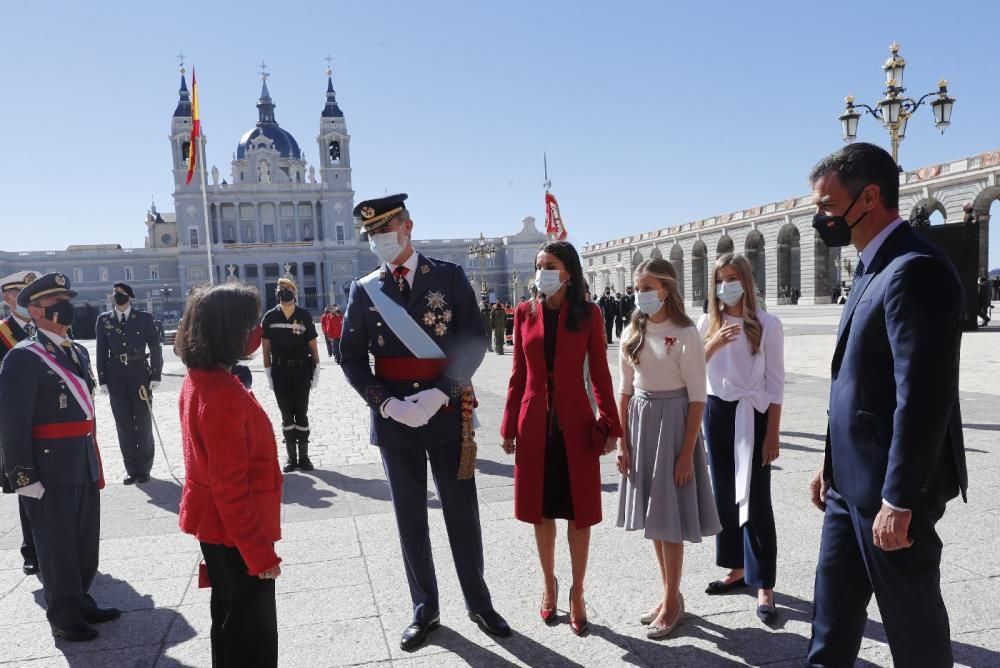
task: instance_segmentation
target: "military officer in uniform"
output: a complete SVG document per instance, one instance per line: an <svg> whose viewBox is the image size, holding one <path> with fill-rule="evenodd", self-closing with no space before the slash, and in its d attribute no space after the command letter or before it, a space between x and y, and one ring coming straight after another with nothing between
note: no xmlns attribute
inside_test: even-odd
<svg viewBox="0 0 1000 668"><path fill-rule="evenodd" d="M279 303L265 314L262 321L262 358L268 383L275 395L281 414L283 435L288 458L282 471L289 472L296 470L311 471L314 467L308 456L308 444L310 433L308 410L310 390L318 386L320 370L316 328L309 312L296 304L297 286L290 278L279 278L276 293Z"/></svg>
<svg viewBox="0 0 1000 668"><path fill-rule="evenodd" d="M154 455L151 408L152 394L161 381L162 353L158 330L151 314L131 307L134 292L128 284L119 281L113 285L114 310L99 314L96 325L96 339L97 371L101 394L109 394L126 473L125 485L149 482Z"/></svg>
<svg viewBox="0 0 1000 668"><path fill-rule="evenodd" d="M471 436L471 378L485 357L487 342L475 294L461 266L417 254L411 243L413 224L403 203L407 196L401 194L363 202L354 209L372 249L382 262L372 274L352 282L342 338L342 363L347 379L371 408L371 443L379 447L393 503L413 606L412 624L402 633L401 648L410 652L423 644L430 632L439 625L439 599L428 529L427 500L427 465L428 459L441 503L455 565L469 615L487 634L510 636L509 624L494 610L484 576L483 552L476 486L471 469L459 479L465 451ZM369 350L374 357L374 373L369 364Z"/></svg>
<svg viewBox="0 0 1000 668"><path fill-rule="evenodd" d="M90 641L98 635L92 624L110 621L121 614L116 608L99 608L88 592L98 567L100 512L99 490L103 485L100 455L95 439L93 393L94 381L86 348L66 338L74 316L69 278L59 272L42 275L19 292L17 305L28 311L36 327L36 338L23 340L8 353L0 369L0 442L5 476L22 497L32 526L51 631L55 637L72 641Z"/></svg>
<svg viewBox="0 0 1000 668"><path fill-rule="evenodd" d="M29 336L28 330L33 328L27 310L17 306L16 299L20 291L37 277L39 273L32 271L20 271L0 279L0 289L5 303L11 311L10 315L0 321L0 365L6 355L15 345ZM27 575L38 573L37 556L31 531L30 522L23 504L19 496L19 511L22 533L21 553L23 560L23 572ZM5 494L13 493L14 489L5 476L0 473L0 487ZM0 450L0 462L2 462L2 450Z"/></svg>

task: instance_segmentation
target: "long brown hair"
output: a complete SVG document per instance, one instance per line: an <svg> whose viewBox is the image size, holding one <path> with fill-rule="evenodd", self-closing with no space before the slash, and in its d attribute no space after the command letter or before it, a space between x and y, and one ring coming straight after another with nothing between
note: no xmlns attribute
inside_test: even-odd
<svg viewBox="0 0 1000 668"><path fill-rule="evenodd" d="M667 291L666 305L668 320L679 326L693 326L694 324L686 313L678 285L676 271L669 261L660 258L643 261L636 269L633 276L633 285L643 275L658 281ZM639 355L645 343L646 328L649 316L636 307L631 316L629 337L622 344L631 363L636 367L639 363Z"/></svg>
<svg viewBox="0 0 1000 668"><path fill-rule="evenodd" d="M723 326L722 315L724 305L717 297L719 281L718 277L720 269L726 266L732 266L738 273L744 292L742 297L743 315L743 329L750 344L752 356L759 352L762 334L762 326L757 314L756 289L751 266L748 260L742 254L726 253L717 259L709 292L708 327L705 336L706 343Z"/></svg>

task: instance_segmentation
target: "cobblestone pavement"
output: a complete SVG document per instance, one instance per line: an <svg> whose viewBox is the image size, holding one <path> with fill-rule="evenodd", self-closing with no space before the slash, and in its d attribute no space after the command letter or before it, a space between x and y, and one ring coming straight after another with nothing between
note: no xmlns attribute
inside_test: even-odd
<svg viewBox="0 0 1000 668"><path fill-rule="evenodd" d="M564 585L559 603L562 624L549 628L537 617L542 585L530 526L512 519L512 462L499 448L498 425L512 357L489 354L476 378L481 419L478 484L486 557L486 573L497 607L516 629L513 638L498 641L481 633L465 615L439 511L431 513L431 527L442 597L442 627L420 651L409 655L398 650L399 635L411 616L396 530L377 450L368 444L368 411L331 360L324 360L321 384L312 401L312 457L318 470L285 476L282 541L277 545L285 570L276 583L282 666L372 665L581 666L665 666L800 665L806 652L821 515L809 504L806 483L821 461L829 367L839 308L798 306L772 309L785 323L788 378L782 428L782 452L772 480L779 539L778 605L780 621L770 630L755 619L753 595L706 597L704 584L718 577L712 541L687 546L683 588L689 614L673 637L663 642L648 641L638 618L656 598L657 567L647 540L612 526L618 476L610 456L603 461L605 521L594 529L586 590L591 635L574 637L568 626L569 555L560 540L556 569ZM122 619L101 626L98 640L80 645L53 641L45 619L38 579L21 574L16 503L11 495L0 500L0 663L30 666L210 666L208 590L197 589L196 571L200 556L197 541L176 529L182 472L176 399L184 368L168 352L165 380L156 398L155 412L168 457L158 451L151 484L126 488L107 397L99 397L99 435L109 484L102 494L101 570L91 591L100 603L124 609ZM970 477L969 504L953 502L938 528L945 545L941 584L950 613L956 660L967 666L1000 666L1000 327L966 334L963 341L962 404ZM890 665L877 608L873 603L861 653L862 665ZM257 361L252 365L258 394L275 421L278 413ZM608 352L613 363L619 351L615 343Z"/></svg>

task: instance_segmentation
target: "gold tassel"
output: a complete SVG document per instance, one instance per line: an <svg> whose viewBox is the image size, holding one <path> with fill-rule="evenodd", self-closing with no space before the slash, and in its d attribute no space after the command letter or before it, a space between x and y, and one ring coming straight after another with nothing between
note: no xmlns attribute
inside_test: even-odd
<svg viewBox="0 0 1000 668"><path fill-rule="evenodd" d="M470 384L462 388L461 399L461 434L462 438L461 449L461 455L457 479L462 480L473 479L475 472L475 465L477 454L477 445L475 439L475 432L473 428L473 413L476 403L473 388Z"/></svg>

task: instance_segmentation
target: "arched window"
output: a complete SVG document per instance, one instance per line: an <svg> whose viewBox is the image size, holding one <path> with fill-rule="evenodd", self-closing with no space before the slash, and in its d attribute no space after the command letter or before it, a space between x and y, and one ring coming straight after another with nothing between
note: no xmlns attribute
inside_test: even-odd
<svg viewBox="0 0 1000 668"><path fill-rule="evenodd" d="M338 141L334 140L329 142L328 149L329 147L329 156L331 164L338 165L340 164L341 152L340 146Z"/></svg>
<svg viewBox="0 0 1000 668"><path fill-rule="evenodd" d="M186 162L189 160L190 148L190 142L188 141L183 142L181 147L182 151L182 160Z"/></svg>

